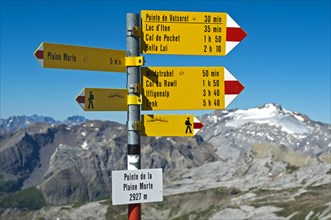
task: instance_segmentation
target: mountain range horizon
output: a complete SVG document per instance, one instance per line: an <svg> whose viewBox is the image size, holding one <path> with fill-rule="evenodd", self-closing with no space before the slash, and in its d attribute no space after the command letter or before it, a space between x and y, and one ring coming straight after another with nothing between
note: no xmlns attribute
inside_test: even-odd
<svg viewBox="0 0 331 220"><path fill-rule="evenodd" d="M76 115L67 116L64 120L59 120L53 117L47 115L39 114L26 115L23 114L19 115L13 115L6 118L0 117L0 125L15 118L26 118L26 119L31 121L32 122L39 122L54 123L56 124L61 123L65 124L76 123L80 123L89 120L90 120L113 121L110 119L105 120L103 119L90 119L87 117L78 114ZM282 108L286 109L288 108L284 108L281 104L273 103L266 103L259 106L246 109L237 108L231 109L232 108L221 110L216 110L214 111L243 110L247 110L257 108L261 108L264 106L270 105L279 106ZM330 124L331 124L331 121L329 122L315 120L311 119L313 121L321 123ZM199 118L203 116L203 115L200 116L195 116ZM123 123L119 122L117 123L125 124L125 122ZM169 114L173 114L171 111Z"/></svg>
<svg viewBox="0 0 331 220"><path fill-rule="evenodd" d="M144 203L143 217L155 219L176 219L185 217L199 219L327 219L331 219L331 125L313 121L307 116L298 112L289 111L280 105L267 103L262 106L245 110L240 109L216 111L198 118L205 126L193 137L141 137L141 169L163 168L163 193L164 201L159 203ZM73 116L60 123L49 117L34 115L30 117L20 116L0 120L0 215L6 219L94 219L113 219L117 216L125 218L127 209L111 205L112 186L112 170L126 170L127 140L126 125L112 121L90 120L80 116ZM307 198L311 203L307 207Z"/></svg>

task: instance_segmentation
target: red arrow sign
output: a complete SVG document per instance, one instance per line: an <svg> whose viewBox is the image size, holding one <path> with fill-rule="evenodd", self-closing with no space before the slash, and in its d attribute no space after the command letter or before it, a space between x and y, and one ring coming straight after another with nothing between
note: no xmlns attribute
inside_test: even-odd
<svg viewBox="0 0 331 220"><path fill-rule="evenodd" d="M239 42L243 40L247 35L246 32L244 32L242 28L238 27L240 28L231 27L227 27L226 37L226 41L230 41Z"/></svg>
<svg viewBox="0 0 331 220"><path fill-rule="evenodd" d="M243 40L247 35L247 33L230 17L227 13L226 27L227 25L226 32L226 54L227 54Z"/></svg>
<svg viewBox="0 0 331 220"><path fill-rule="evenodd" d="M225 95L238 95L244 88L244 87L239 81L233 80L231 81L224 81L225 85L224 84L225 88Z"/></svg>
<svg viewBox="0 0 331 220"><path fill-rule="evenodd" d="M37 59L43 59L43 50L37 49L39 50L36 50L34 54Z"/></svg>
<svg viewBox="0 0 331 220"><path fill-rule="evenodd" d="M195 117L194 118L194 126L193 124L194 130L194 134L196 134L199 130L203 128L203 124Z"/></svg>
<svg viewBox="0 0 331 220"><path fill-rule="evenodd" d="M244 86L225 68L224 69L224 84L225 102L225 106L227 106L244 90Z"/></svg>

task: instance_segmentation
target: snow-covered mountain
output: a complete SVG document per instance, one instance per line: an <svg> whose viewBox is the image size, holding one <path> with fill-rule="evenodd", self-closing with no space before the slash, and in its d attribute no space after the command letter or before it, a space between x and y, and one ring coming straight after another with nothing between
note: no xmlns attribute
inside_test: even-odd
<svg viewBox="0 0 331 220"><path fill-rule="evenodd" d="M215 111L212 115L204 115L201 119L204 125L204 127L200 135L207 141L217 145L221 144L224 150L231 148L231 153L234 149L245 152L253 144L257 143L283 145L287 146L296 151L307 153L309 155L316 156L331 152L331 129L330 125L312 121L309 117L300 113L290 111L277 104L266 104L262 106L246 110Z"/></svg>

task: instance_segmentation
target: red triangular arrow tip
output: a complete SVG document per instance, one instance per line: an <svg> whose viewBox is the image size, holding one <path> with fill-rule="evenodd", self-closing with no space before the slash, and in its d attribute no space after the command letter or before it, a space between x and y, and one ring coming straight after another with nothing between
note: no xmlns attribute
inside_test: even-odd
<svg viewBox="0 0 331 220"><path fill-rule="evenodd" d="M247 34L243 29L239 27L240 28L231 27L227 27L226 32L226 41L232 41L239 42L243 40L247 35Z"/></svg>
<svg viewBox="0 0 331 220"><path fill-rule="evenodd" d="M199 122L200 123L196 123L195 121L194 125L194 129L201 129L203 126L203 124Z"/></svg>
<svg viewBox="0 0 331 220"><path fill-rule="evenodd" d="M239 81L225 81L225 93L226 95L235 94L239 94L242 90L243 92L244 87Z"/></svg>
<svg viewBox="0 0 331 220"><path fill-rule="evenodd" d="M34 55L36 55L34 56L38 59L43 59L43 51L41 50L37 50Z"/></svg>
<svg viewBox="0 0 331 220"><path fill-rule="evenodd" d="M80 103L85 103L85 96L77 96L76 99L77 102Z"/></svg>

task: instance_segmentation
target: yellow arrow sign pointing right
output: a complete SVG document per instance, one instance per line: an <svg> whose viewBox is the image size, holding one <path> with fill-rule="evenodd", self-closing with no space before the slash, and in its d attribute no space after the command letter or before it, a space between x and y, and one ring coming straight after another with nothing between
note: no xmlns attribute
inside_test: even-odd
<svg viewBox="0 0 331 220"><path fill-rule="evenodd" d="M144 136L194 136L204 125L193 115L163 115L157 114L155 115L142 115L142 130L141 134Z"/></svg>

